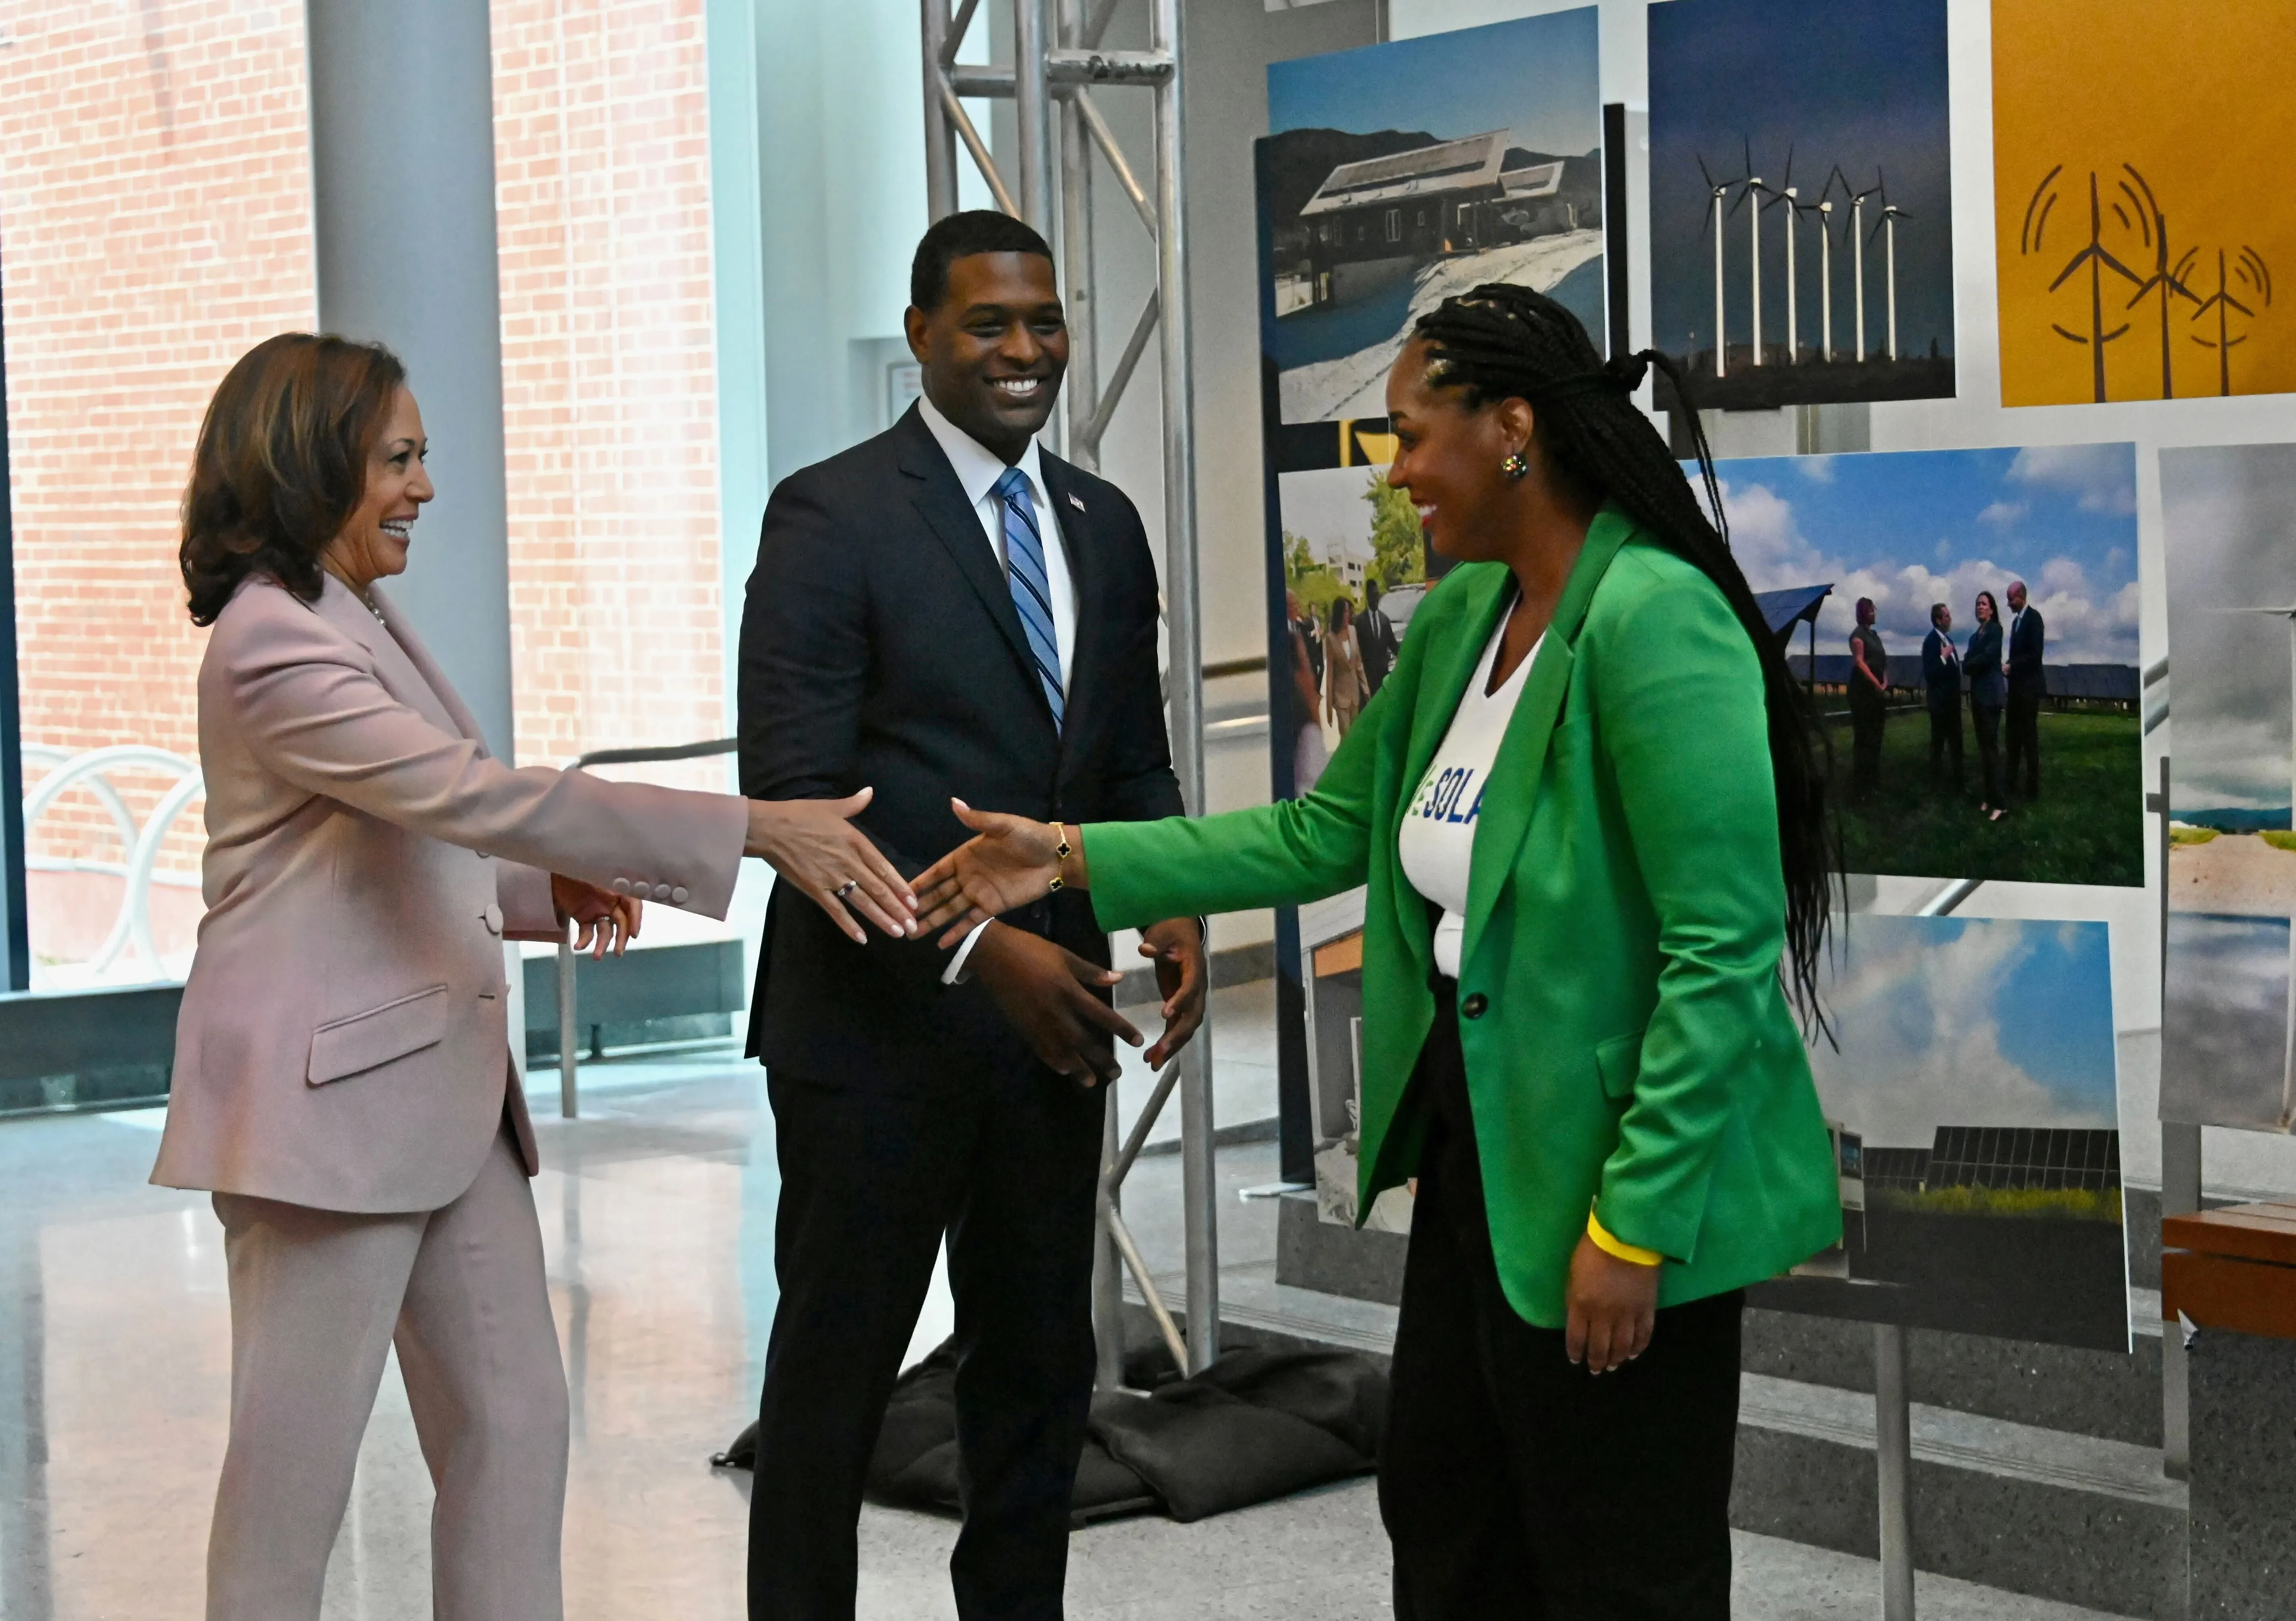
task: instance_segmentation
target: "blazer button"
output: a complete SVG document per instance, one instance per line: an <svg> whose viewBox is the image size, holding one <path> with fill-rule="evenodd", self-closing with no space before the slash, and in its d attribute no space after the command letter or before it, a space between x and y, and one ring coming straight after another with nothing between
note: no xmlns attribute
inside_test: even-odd
<svg viewBox="0 0 2296 1621"><path fill-rule="evenodd" d="M617 877L612 882L611 888L616 893L627 896L631 893L631 883L627 879Z"/></svg>
<svg viewBox="0 0 2296 1621"><path fill-rule="evenodd" d="M661 901L668 901L672 894L672 887L666 883L658 883L653 888L653 898Z"/></svg>
<svg viewBox="0 0 2296 1621"><path fill-rule="evenodd" d="M1470 995L1462 1002L1460 1011L1464 1017L1470 1019L1480 1019L1488 1008L1488 998L1484 994L1478 992Z"/></svg>
<svg viewBox="0 0 2296 1621"><path fill-rule="evenodd" d="M498 935L503 931L504 916L498 904L489 902L481 915L490 932Z"/></svg>
<svg viewBox="0 0 2296 1621"><path fill-rule="evenodd" d="M690 892L686 887L677 886L671 889L668 897L672 904L682 905L689 899Z"/></svg>

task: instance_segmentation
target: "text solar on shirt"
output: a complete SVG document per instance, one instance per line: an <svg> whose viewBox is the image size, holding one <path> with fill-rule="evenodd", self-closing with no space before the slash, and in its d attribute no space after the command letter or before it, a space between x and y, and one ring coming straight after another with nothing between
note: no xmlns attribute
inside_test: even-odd
<svg viewBox="0 0 2296 1621"><path fill-rule="evenodd" d="M1490 770L1543 640L1543 634L1496 692L1485 693L1509 616L1502 614L1442 741L1402 817L1398 836L1398 856L1406 880L1419 894L1443 908L1433 942L1435 965L1441 974L1456 979L1460 969L1473 839Z"/></svg>

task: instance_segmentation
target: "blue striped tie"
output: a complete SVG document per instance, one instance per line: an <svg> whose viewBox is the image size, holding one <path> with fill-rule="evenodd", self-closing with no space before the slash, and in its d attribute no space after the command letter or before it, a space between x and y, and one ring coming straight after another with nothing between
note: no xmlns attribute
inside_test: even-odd
<svg viewBox="0 0 2296 1621"><path fill-rule="evenodd" d="M1019 468L1009 468L993 487L1002 508L1010 591L1057 729L1064 719L1064 698L1044 550L1026 475Z"/></svg>

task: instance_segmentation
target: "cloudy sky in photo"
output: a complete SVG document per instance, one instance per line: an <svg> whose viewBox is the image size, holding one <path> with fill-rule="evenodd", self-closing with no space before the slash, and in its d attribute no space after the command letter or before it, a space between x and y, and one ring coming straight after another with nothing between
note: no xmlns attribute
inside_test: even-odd
<svg viewBox="0 0 2296 1621"><path fill-rule="evenodd" d="M1827 1115L1860 1133L1868 1147L1930 1147L1939 1126L2113 1128L2118 1125L2115 1055L2106 924L1864 915L1851 916L1825 1001L1841 1048L1813 1043L1812 1063Z"/></svg>
<svg viewBox="0 0 2296 1621"><path fill-rule="evenodd" d="M1513 145L1556 155L1577 157L1601 146L1597 8L1586 7L1272 64L1268 70L1269 133L1322 127L1365 135L1386 130L1424 131L1446 141L1506 128Z"/></svg>
<svg viewBox="0 0 2296 1621"><path fill-rule="evenodd" d="M1933 602L1949 605L1956 643L1966 650L1978 591L1989 588L2007 615L2006 586L2021 577L2046 623L2046 662L2137 664L2139 610L2134 447L2127 443L2009 450L1927 451L1725 460L1717 463L1734 553L1756 591L1833 584L1818 622L1817 651L1846 654L1856 600L1870 595L1889 658L1917 662ZM1807 631L1797 631L1791 651L1805 651Z"/></svg>
<svg viewBox="0 0 2296 1621"><path fill-rule="evenodd" d="M1325 561L1350 558L1368 564L1374 557L1372 531L1374 511L1365 495L1374 481L1384 477L1384 467L1357 466L1284 472L1277 475L1283 529L1307 538L1312 556Z"/></svg>
<svg viewBox="0 0 2296 1621"><path fill-rule="evenodd" d="M2296 444L2167 449L2161 455L2169 644L2173 686L2171 798L2178 809L2277 808L2291 804L2291 636L2287 620L2243 610L2296 604Z"/></svg>

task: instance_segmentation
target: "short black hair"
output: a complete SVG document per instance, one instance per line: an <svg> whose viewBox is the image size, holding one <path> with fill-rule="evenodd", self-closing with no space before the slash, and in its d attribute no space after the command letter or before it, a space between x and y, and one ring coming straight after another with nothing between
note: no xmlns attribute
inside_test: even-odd
<svg viewBox="0 0 2296 1621"><path fill-rule="evenodd" d="M954 212L933 224L920 241L913 260L910 290L912 306L929 312L938 307L948 293L950 266L955 259L978 254L1008 252L1034 254L1052 262L1053 251L1042 235L1023 221L996 210L980 209Z"/></svg>

